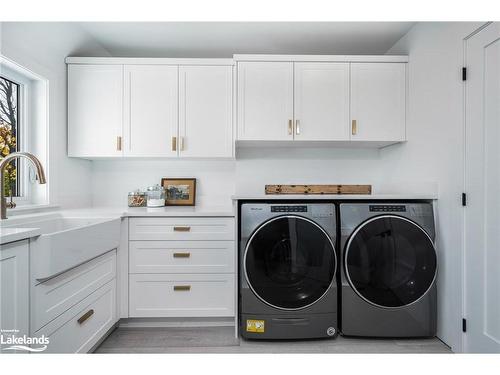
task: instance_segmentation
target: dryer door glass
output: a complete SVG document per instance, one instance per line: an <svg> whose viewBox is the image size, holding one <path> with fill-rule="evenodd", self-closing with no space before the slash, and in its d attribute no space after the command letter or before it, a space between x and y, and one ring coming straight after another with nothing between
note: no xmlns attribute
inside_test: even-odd
<svg viewBox="0 0 500 375"><path fill-rule="evenodd" d="M345 270L351 285L361 298L375 305L383 307L400 307L410 304L418 299L428 291L433 282L436 272L437 262L435 249L431 239L419 225L407 219L391 215L387 215L370 219L359 227L353 234L347 244L345 255Z"/></svg>
<svg viewBox="0 0 500 375"><path fill-rule="evenodd" d="M246 277L250 287L257 296L266 303L275 307L285 309L299 309L310 305L317 301L326 293L334 279L336 264L336 257L333 243L325 231L315 223L307 219L291 215L272 219L260 226L250 238L246 248L244 261Z"/></svg>

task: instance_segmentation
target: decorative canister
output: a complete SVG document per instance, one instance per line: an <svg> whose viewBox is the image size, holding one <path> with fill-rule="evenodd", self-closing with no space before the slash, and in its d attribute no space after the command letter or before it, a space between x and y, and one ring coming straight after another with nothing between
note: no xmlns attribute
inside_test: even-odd
<svg viewBox="0 0 500 375"><path fill-rule="evenodd" d="M147 206L150 207L160 207L165 206L165 189L161 186L159 184L152 186L148 187L146 192L147 200Z"/></svg>
<svg viewBox="0 0 500 375"><path fill-rule="evenodd" d="M131 207L146 207L146 193L142 191L138 190L127 193L129 194L128 195L128 206Z"/></svg>

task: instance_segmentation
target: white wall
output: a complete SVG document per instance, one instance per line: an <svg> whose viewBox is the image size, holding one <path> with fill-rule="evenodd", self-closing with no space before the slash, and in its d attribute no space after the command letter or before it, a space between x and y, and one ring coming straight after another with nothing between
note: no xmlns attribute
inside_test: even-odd
<svg viewBox="0 0 500 375"><path fill-rule="evenodd" d="M33 72L49 81L49 162L47 167L49 187L49 200L51 204L59 204L65 207L89 206L91 199L90 183L91 179L91 162L85 160L71 159L67 157L67 138L66 91L67 85L65 57L69 55L94 56L109 56L108 52L98 43L89 36L79 25L70 23L14 22L16 23L4 22L0 25L1 31L0 54Z"/></svg>
<svg viewBox="0 0 500 375"><path fill-rule="evenodd" d="M161 182L161 178L166 177L177 178L192 177L197 178L196 204L208 206L231 206L231 197L234 193L235 161L205 161L199 160L195 161L177 160L136 160L132 161L122 160L102 160L93 162L92 175L92 203L96 206L117 206L126 207L128 192L139 188L143 189Z"/></svg>
<svg viewBox="0 0 500 375"><path fill-rule="evenodd" d="M480 23L419 23L388 52L392 54L408 53L410 61L409 80L410 89L409 114L407 125L408 144L381 150L381 160L383 164L391 166L391 173L385 176L388 182L424 178L436 181L439 188L439 199L437 203L437 245L439 254L438 295L438 336L456 351L462 351L462 338L463 252L463 208L460 203L464 185L463 162L464 139L463 126L463 83L461 79L461 68L463 64L463 39L481 25Z"/></svg>
<svg viewBox="0 0 500 375"><path fill-rule="evenodd" d="M235 189L238 194L243 195L264 194L264 184L326 184L330 183L349 184L371 184L373 194L412 193L433 195L437 193L437 186L433 180L424 177L420 179L411 178L399 180L395 183L389 183L385 177L392 172L381 156L382 151L378 149L348 148L243 148L237 150Z"/></svg>

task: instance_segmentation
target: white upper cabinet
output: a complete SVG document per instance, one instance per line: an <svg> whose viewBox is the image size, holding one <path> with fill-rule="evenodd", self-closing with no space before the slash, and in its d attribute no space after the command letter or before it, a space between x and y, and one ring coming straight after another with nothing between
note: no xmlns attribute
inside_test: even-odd
<svg viewBox="0 0 500 375"><path fill-rule="evenodd" d="M379 147L406 140L406 56L342 56L234 55L237 62L237 89L234 93L234 63L232 59L162 59L134 58L67 58L68 68L68 156L89 158L112 157L225 158L234 157L235 137L242 145L270 141L290 143L296 141L315 143L319 141L348 145L354 142L370 147ZM233 119L237 120L236 133L233 127Z"/></svg>
<svg viewBox="0 0 500 375"><path fill-rule="evenodd" d="M384 63L351 63L351 141L392 141L396 142L405 140L406 94L406 63Z"/></svg>
<svg viewBox="0 0 500 375"><path fill-rule="evenodd" d="M160 59L128 58L66 58L68 65L68 156L91 158L109 157L230 158L234 156L233 117L233 61L229 59Z"/></svg>
<svg viewBox="0 0 500 375"><path fill-rule="evenodd" d="M151 157L177 157L178 101L178 67L166 65L129 65L124 67L125 76L124 83L125 100L124 123L124 155L138 157L144 156Z"/></svg>
<svg viewBox="0 0 500 375"><path fill-rule="evenodd" d="M238 67L238 140L293 140L293 62L239 62Z"/></svg>
<svg viewBox="0 0 500 375"><path fill-rule="evenodd" d="M180 66L179 71L179 157L233 157L233 70L232 66Z"/></svg>
<svg viewBox="0 0 500 375"><path fill-rule="evenodd" d="M346 144L352 141L363 141L364 146L379 147L406 140L406 56L296 56L276 55L270 56L248 55L234 56L238 60L238 134L237 139L242 145L249 141L325 141Z"/></svg>
<svg viewBox="0 0 500 375"><path fill-rule="evenodd" d="M294 116L295 120L294 135L295 140L331 141L344 140L349 140L349 63L330 63L326 62L318 63L294 63Z"/></svg>
<svg viewBox="0 0 500 375"><path fill-rule="evenodd" d="M122 117L123 113L123 65L68 65L68 155L75 157L106 157L121 156Z"/></svg>

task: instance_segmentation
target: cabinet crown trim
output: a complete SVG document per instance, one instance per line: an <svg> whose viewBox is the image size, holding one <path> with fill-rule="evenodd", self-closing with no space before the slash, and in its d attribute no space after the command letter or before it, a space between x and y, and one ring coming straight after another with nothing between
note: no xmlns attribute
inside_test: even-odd
<svg viewBox="0 0 500 375"><path fill-rule="evenodd" d="M254 54L237 54L233 56L234 61L238 62L243 61L265 61L269 62L273 61L296 62L382 62L386 63L390 62L399 63L406 63L410 61L407 55L276 55Z"/></svg>
<svg viewBox="0 0 500 375"><path fill-rule="evenodd" d="M235 64L233 59L229 58L144 58L122 57L72 57L70 56L65 59L66 64L86 64L119 65L205 65L232 66Z"/></svg>

